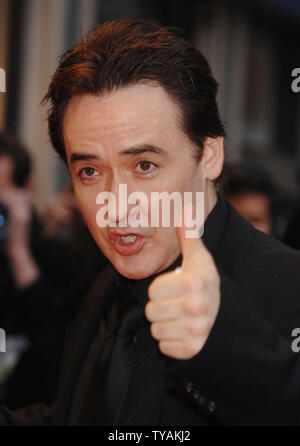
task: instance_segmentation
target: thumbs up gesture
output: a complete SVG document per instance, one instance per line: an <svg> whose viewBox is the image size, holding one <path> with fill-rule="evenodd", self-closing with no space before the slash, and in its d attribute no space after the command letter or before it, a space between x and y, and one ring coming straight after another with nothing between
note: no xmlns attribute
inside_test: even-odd
<svg viewBox="0 0 300 446"><path fill-rule="evenodd" d="M148 289L149 300L145 308L145 316L151 323L151 334L159 343L159 350L166 355L178 359L189 359L201 351L214 324L220 305L220 278L215 264L211 255L200 238L186 238L185 233L186 229L184 225L176 228L178 240L183 259L180 271L173 271L161 274L153 280Z"/></svg>

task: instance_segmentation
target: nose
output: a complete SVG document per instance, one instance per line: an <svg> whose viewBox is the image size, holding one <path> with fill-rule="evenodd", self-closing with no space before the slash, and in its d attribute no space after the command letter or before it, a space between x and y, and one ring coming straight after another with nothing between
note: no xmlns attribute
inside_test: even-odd
<svg viewBox="0 0 300 446"><path fill-rule="evenodd" d="M108 207L108 214L109 224L113 226L127 227L128 223L128 211L127 188L128 190L127 184L116 180L111 180L110 191L114 198Z"/></svg>
<svg viewBox="0 0 300 446"><path fill-rule="evenodd" d="M148 200L146 195L144 192L136 190L134 182L130 184L126 183L120 179L112 178L105 186L105 190L97 195L96 203L102 205L97 214L97 222L99 226L122 227L129 227L148 226Z"/></svg>

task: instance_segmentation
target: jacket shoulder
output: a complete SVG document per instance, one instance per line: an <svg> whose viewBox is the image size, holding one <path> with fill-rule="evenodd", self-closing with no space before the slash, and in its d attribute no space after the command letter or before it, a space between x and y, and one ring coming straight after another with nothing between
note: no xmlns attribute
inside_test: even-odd
<svg viewBox="0 0 300 446"><path fill-rule="evenodd" d="M240 274L243 273L252 271L253 272L264 274L265 281L269 279L276 283L286 280L291 279L300 285L300 251L293 249L271 236L254 229L255 235L243 263L242 262Z"/></svg>
<svg viewBox="0 0 300 446"><path fill-rule="evenodd" d="M294 328L300 325L300 297L299 293L300 287L300 252L289 247L273 237L265 234L255 229L255 236L251 245L242 263L239 271L236 277L236 282L239 287L261 310L265 316L269 319L284 332L290 332Z"/></svg>

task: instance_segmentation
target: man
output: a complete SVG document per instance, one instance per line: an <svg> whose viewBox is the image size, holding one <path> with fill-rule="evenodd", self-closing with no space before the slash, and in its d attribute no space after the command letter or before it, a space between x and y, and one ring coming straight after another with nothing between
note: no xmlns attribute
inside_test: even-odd
<svg viewBox="0 0 300 446"><path fill-rule="evenodd" d="M299 420L300 394L300 361L291 348L291 330L299 325L299 254L253 228L217 195L215 183L222 171L224 131L216 104L217 85L205 58L176 32L151 22L122 20L101 25L95 32L64 55L52 80L46 99L51 101L49 127L52 143L69 167L77 200L85 221L98 245L111 263L99 277L87 297L80 316L69 328L65 342L61 375L56 403L49 409L44 406L34 406L14 413L1 409L2 424L63 425L166 425L297 424ZM149 197L152 192L204 192L206 217L203 239L185 237L186 227L129 227L126 217L133 206L110 212L110 226L100 228L97 223L98 193L112 192L118 202L119 184L127 184L128 193L142 191Z"/></svg>
<svg viewBox="0 0 300 446"><path fill-rule="evenodd" d="M231 166L226 175L225 188L225 196L239 214L252 224L255 228L270 235L272 234L272 202L274 198L274 188L269 173L261 166L249 161L244 161Z"/></svg>

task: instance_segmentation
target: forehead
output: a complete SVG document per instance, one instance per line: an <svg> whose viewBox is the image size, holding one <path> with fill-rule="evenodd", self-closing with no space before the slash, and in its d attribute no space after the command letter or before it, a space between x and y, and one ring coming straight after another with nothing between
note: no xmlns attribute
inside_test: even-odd
<svg viewBox="0 0 300 446"><path fill-rule="evenodd" d="M73 98L68 107L64 118L63 127L65 144L68 152L71 148L77 151L79 144L81 151L83 141L87 148L96 142L103 145L110 144L110 150L115 148L119 150L123 146L128 146L142 142L166 144L178 143L180 139L185 140L186 136L180 127L181 115L179 107L160 85L152 83L145 83L119 89L99 96L93 95L86 95Z"/></svg>

